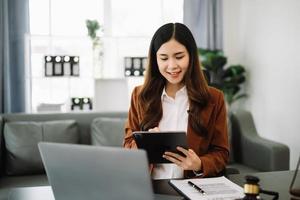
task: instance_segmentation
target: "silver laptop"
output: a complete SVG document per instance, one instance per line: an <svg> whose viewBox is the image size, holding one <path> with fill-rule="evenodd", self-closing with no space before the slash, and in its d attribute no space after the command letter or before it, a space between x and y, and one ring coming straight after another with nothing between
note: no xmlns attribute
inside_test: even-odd
<svg viewBox="0 0 300 200"><path fill-rule="evenodd" d="M83 145L60 144L54 143L39 143L39 148L49 181L53 191L54 196L56 200L80 200L84 199L91 200L134 200L173 199L180 199L179 197L160 195L154 195L151 182L146 154L144 150L128 150L123 148L109 147L103 147Z"/></svg>

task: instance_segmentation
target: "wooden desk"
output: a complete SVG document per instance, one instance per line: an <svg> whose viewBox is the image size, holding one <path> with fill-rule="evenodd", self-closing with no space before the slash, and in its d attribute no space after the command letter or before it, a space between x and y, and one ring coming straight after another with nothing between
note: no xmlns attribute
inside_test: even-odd
<svg viewBox="0 0 300 200"><path fill-rule="evenodd" d="M279 199L286 200L290 199L289 188L292 178L294 174L294 171L276 171L272 172L253 173L245 174L241 174L229 175L228 178L235 183L243 187L245 182L245 176L247 175L251 175L256 176L260 179L259 184L261 188L265 190L269 190L279 192ZM168 185L168 181L166 180L160 180L158 181L153 181L153 186L155 193L166 194L178 195L178 194L173 188ZM270 199L271 196L262 194L261 197L265 199Z"/></svg>
<svg viewBox="0 0 300 200"><path fill-rule="evenodd" d="M23 187L11 189L8 199L9 200L55 200L51 187L52 186L41 186L37 187ZM154 200L183 200L183 197L179 196L177 193L173 193L176 195L167 194L169 193L162 194L156 193L154 196ZM167 181L161 181L163 182L167 184ZM172 191L172 189L169 185L169 189L171 189ZM101 198L101 194L99 198L100 200Z"/></svg>
<svg viewBox="0 0 300 200"><path fill-rule="evenodd" d="M252 175L257 176L260 180L259 184L263 189L268 190L279 192L279 200L290 200L289 188L294 172L295 171L277 171L275 172L269 172L246 174L241 174L229 175L229 179L242 187L245 182L245 178L244 180L245 175ZM47 196L47 190L49 194L49 187L39 187L17 188L11 190L11 191L9 200L33 200L37 197L36 192L41 194L43 198L42 199L49 200L53 200L53 195ZM179 194L168 184L168 180L153 180L153 187L155 194L165 194L179 197ZM272 199L267 195L261 195L262 198L267 199ZM169 199L173 199L172 197ZM42 198L38 198L36 199L40 199ZM182 198L177 198L180 199Z"/></svg>
<svg viewBox="0 0 300 200"><path fill-rule="evenodd" d="M275 191L279 193L279 199L282 200L289 200L291 197L289 193L289 189L294 173L294 171L275 171L273 172L265 172L257 173L241 174L229 175L229 179L242 187L244 187L243 186L245 182L245 178L243 178L247 175L252 175L257 177L260 179L259 184L262 189L267 190ZM270 199L271 196L262 194L263 195L259 195L264 199Z"/></svg>

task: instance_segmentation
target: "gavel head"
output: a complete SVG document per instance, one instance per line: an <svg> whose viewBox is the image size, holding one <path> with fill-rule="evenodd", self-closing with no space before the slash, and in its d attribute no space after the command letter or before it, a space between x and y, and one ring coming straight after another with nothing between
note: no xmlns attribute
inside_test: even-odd
<svg viewBox="0 0 300 200"><path fill-rule="evenodd" d="M242 199L246 200L255 199L259 196L259 186L258 181L259 183L259 178L258 178L254 176L247 175L246 177L245 175L246 183L244 185L244 189L245 197Z"/></svg>

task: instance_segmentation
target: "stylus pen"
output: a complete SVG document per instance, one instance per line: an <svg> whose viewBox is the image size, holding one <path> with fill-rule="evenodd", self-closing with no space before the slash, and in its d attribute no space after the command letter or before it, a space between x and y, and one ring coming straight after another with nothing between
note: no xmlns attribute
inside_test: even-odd
<svg viewBox="0 0 300 200"><path fill-rule="evenodd" d="M192 182L190 181L188 181L188 184L194 188L202 194L205 194L204 190L203 190L198 186Z"/></svg>

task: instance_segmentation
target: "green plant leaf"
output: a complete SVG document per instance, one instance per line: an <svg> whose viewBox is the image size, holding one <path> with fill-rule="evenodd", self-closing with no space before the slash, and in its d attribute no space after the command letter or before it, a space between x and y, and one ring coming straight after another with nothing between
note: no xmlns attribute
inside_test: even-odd
<svg viewBox="0 0 300 200"><path fill-rule="evenodd" d="M245 71L244 67L240 65L233 65L229 66L229 67L225 69L224 77L230 77L238 75L243 74Z"/></svg>
<svg viewBox="0 0 300 200"><path fill-rule="evenodd" d="M93 40L97 38L97 30L101 29L100 28L100 26L97 20L86 20L86 26L88 30L88 34L91 39Z"/></svg>
<svg viewBox="0 0 300 200"><path fill-rule="evenodd" d="M239 94L240 86L245 83L246 79L245 75L246 71L242 65L232 65L225 67L227 61L227 57L223 55L223 52L219 50L215 50L205 49L199 48L198 51L202 65L201 66L206 69L206 74L209 74L209 85L217 88L223 91L225 96L226 101L230 104L235 101L241 98L246 96L246 94Z"/></svg>
<svg viewBox="0 0 300 200"><path fill-rule="evenodd" d="M240 95L236 95L233 99L233 102L239 99L244 98L248 96L247 94L238 94Z"/></svg>

